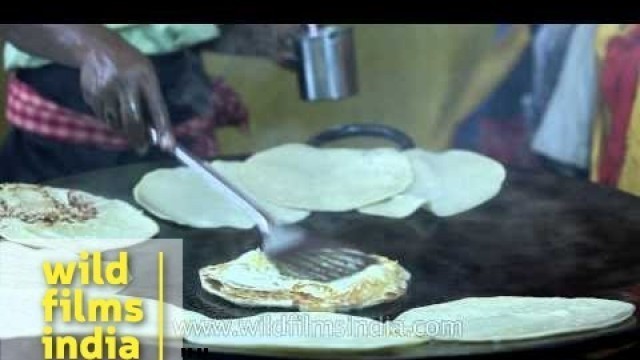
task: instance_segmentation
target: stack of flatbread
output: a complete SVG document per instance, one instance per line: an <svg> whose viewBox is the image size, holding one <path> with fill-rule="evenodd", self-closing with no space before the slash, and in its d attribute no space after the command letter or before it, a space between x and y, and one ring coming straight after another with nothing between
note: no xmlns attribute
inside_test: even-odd
<svg viewBox="0 0 640 360"><path fill-rule="evenodd" d="M369 149L317 148L302 144L286 144L257 153L243 162L214 161L211 165L238 186L250 194L281 223L292 223L303 220L312 212L330 212L357 211L366 214L396 218L407 217L422 207L438 216L452 216L471 209L489 200L498 193L505 178L505 169L501 164L487 157L467 151L454 150L438 153L417 149L403 151L392 149ZM254 225L251 219L231 204L221 195L211 190L199 176L184 168L157 170L145 175L134 189L134 197L139 204L158 217L184 225L201 228L231 227L245 229Z"/></svg>

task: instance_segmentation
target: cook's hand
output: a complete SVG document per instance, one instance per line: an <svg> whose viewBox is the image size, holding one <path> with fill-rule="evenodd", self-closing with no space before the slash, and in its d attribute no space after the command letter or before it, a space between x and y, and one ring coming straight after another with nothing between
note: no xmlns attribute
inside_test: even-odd
<svg viewBox="0 0 640 360"><path fill-rule="evenodd" d="M116 51L110 49L106 51L94 51L87 55L80 68L81 74L81 86L85 100L95 113L114 129L123 133L138 151L145 151L148 146L148 127L153 126L158 133L161 147L170 149L175 143L171 130L168 114L153 66L146 57L134 49L121 48Z"/></svg>
<svg viewBox="0 0 640 360"><path fill-rule="evenodd" d="M172 148L175 142L170 130L170 124L166 108L152 64L146 57L115 33L100 24L0 24L0 35L22 50L71 67L81 69L81 86L85 100L98 117L102 118L115 129L123 132L137 149L146 149L148 142L147 125L154 126L158 133L161 147Z"/></svg>

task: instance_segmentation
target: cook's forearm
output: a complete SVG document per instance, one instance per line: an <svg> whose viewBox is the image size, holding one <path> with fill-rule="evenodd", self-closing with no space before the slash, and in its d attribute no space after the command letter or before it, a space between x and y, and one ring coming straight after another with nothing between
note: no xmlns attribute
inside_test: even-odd
<svg viewBox="0 0 640 360"><path fill-rule="evenodd" d="M97 51L117 51L118 47L129 46L119 36L101 24L0 24L0 32L4 39L23 51L62 64L73 67L79 67L86 57Z"/></svg>

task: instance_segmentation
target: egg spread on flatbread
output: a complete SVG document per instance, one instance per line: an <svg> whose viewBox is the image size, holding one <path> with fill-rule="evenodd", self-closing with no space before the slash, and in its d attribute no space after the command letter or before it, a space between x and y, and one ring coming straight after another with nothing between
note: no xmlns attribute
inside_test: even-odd
<svg viewBox="0 0 640 360"><path fill-rule="evenodd" d="M252 307L268 307L297 308L304 311L345 311L364 308L395 300L405 294L410 276L408 272L396 262L382 256L373 256L379 261L352 275L329 282L324 282L296 279L282 275L274 264L259 250L252 250L229 262L203 267L199 272L202 287L208 292L238 305Z"/></svg>
<svg viewBox="0 0 640 360"><path fill-rule="evenodd" d="M127 247L144 241L154 236L159 230L158 225L139 210L123 201L96 196L82 191L27 184L13 183L15 184L0 184L0 236L6 240L34 247L66 250L74 252L87 251L102 251Z"/></svg>

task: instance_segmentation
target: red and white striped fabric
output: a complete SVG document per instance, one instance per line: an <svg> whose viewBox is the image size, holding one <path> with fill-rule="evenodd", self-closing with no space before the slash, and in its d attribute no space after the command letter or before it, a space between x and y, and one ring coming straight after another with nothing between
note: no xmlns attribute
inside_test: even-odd
<svg viewBox="0 0 640 360"><path fill-rule="evenodd" d="M61 106L43 97L35 90L14 76L10 76L8 81L6 115L9 123L18 128L56 141L86 145L90 145L108 150L125 150L129 148L126 138L120 134L112 130L104 123L98 119ZM218 150L214 132L216 126L238 125L246 128L248 120L248 112L237 94L224 83L220 78L213 82L212 94L215 100L216 107L215 116L208 118L195 117L172 128L177 138L186 142L194 153L202 157L213 157Z"/></svg>

